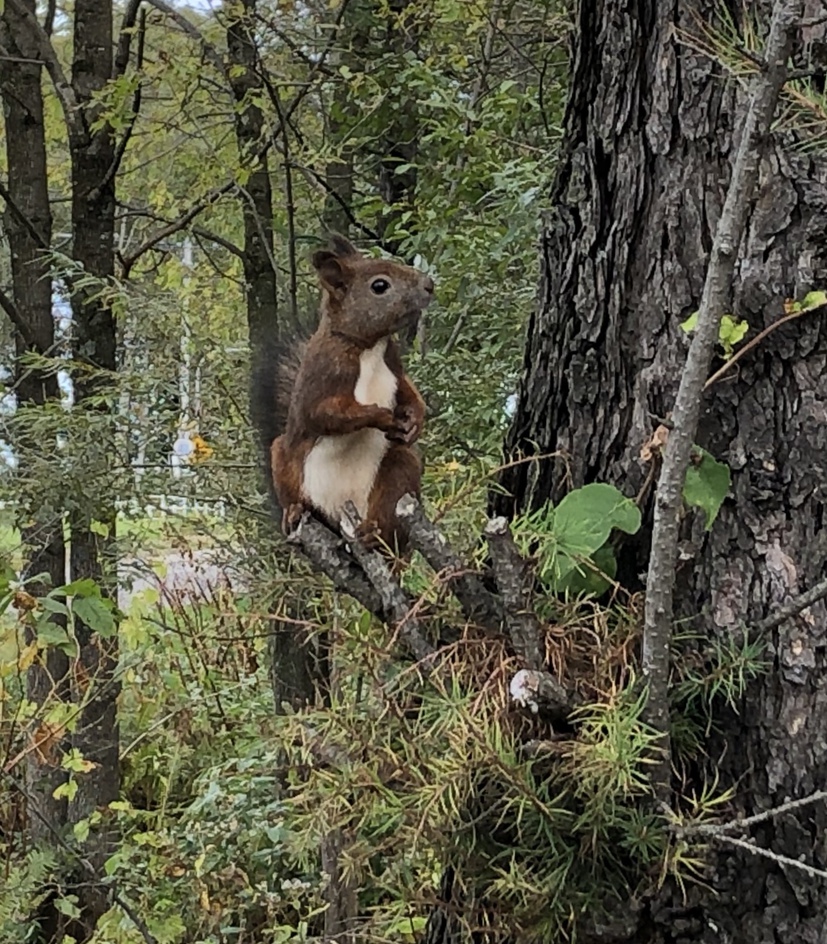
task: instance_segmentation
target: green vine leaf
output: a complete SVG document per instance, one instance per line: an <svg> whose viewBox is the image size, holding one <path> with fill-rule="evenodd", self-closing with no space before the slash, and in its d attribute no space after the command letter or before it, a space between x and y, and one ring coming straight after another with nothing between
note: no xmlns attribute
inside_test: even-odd
<svg viewBox="0 0 827 944"><path fill-rule="evenodd" d="M730 487L731 480L729 467L724 463L717 461L710 453L698 446L694 446L692 460L687 472L683 493L684 499L688 505L702 509L706 515L705 530L710 531Z"/></svg>

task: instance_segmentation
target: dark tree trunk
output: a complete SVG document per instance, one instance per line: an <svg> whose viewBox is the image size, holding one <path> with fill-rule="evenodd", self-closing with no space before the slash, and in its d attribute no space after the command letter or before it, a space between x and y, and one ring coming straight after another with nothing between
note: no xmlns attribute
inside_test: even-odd
<svg viewBox="0 0 827 944"><path fill-rule="evenodd" d="M113 75L112 6L105 0L78 0L74 8L72 85L82 109L82 121L69 130L72 177L71 225L74 260L99 283L110 281L114 274L115 144L109 125L91 130L98 113L91 100ZM75 823L118 798L120 785L117 702L120 686L116 674L118 651L116 634L106 639L78 620L79 653L74 696L83 707L72 744L97 766L78 780L79 788L69 807L69 819ZM98 410L97 420L100 462L105 464L115 451L114 406L92 407L87 401L104 393L116 370L116 329L113 312L99 292L82 288L73 292L72 300L75 360L92 366L95 372L80 371L75 378L76 401L81 409ZM114 593L115 508L104 470L95 468L94 486L77 506L71 517L71 579L90 578L98 582L105 596ZM81 885L82 926L73 933L89 936L108 905L105 887L93 883ZM101 873L105 860L113 852L111 831L105 818L103 828L90 838L86 856L96 872ZM93 530L94 520L105 526Z"/></svg>
<svg viewBox="0 0 827 944"><path fill-rule="evenodd" d="M47 253L51 243L52 218L49 203L41 74L36 47L19 15L7 4L0 19L0 43L5 51L0 63L0 90L4 107L9 201L3 220L10 246L13 291L11 300L22 323L16 333L16 387L20 417L30 407L36 407L59 397L56 375L21 363L26 354L51 352L55 341L50 270ZM28 584L31 593L45 592L64 583L65 565L62 512L59 502L44 508L38 500L23 500L18 514L25 551L23 579L46 573L52 586ZM66 776L63 770L46 762L39 752L31 752L26 760L29 824L33 841L53 841L50 827L61 828L66 818L66 799L55 799L53 793ZM68 697L68 658L61 650L49 648L27 673L27 698L37 705ZM20 439L16 444L20 456L45 444L21 441L27 423L16 424ZM34 11L34 0L29 0L27 7Z"/></svg>
<svg viewBox="0 0 827 944"><path fill-rule="evenodd" d="M264 88L258 66L255 33L256 0L243 0L240 16L235 16L228 25L227 38L230 64L229 79L237 107L235 123L237 143L241 162L250 166L249 177L240 198L244 225L244 268L248 326L251 349L254 357L279 333L276 274L273 251L273 207L268 158L266 154L256 157L263 145L266 132L263 113L257 101Z"/></svg>
<svg viewBox="0 0 827 944"><path fill-rule="evenodd" d="M680 39L720 16L721 5L707 0L644 1L632 7L620 0L580 3L572 85L565 123L566 138L542 239L543 271L537 312L530 322L519 406L507 443L509 453L562 453L561 458L514 466L502 479L514 497L493 499L500 512L530 509L588 481L611 481L633 497L647 478L639 449L671 409L688 342L679 324L698 307L708 254L724 198L745 97L721 66ZM733 633L743 621L748 626L826 574L827 542L823 525L827 475L827 321L817 312L785 325L743 358L738 369L706 392L698 442L733 469L731 497L708 535L694 514L687 515L683 561L678 573L678 616L692 616L709 635ZM786 622L770 640L771 671L751 686L739 712L720 719L722 731L708 743L709 764L720 773L719 788L735 787L735 812L755 813L821 788L827 778L826 711L823 689L827 613L823 602L799 619ZM781 135L768 146L733 289L732 311L750 323L750 336L779 319L786 299L823 286L827 267L827 163L811 150L793 149ZM685 904L679 894L644 913L634 933L620 939L640 941L821 942L827 922L827 883L741 850L727 849L715 859L709 889L690 885ZM759 845L824 869L827 861L822 838L827 818L822 804L766 822L755 834ZM645 563L646 538L625 555L632 575ZM752 4L749 15L765 14L768 4ZM728 4L737 20L742 5Z"/></svg>
<svg viewBox="0 0 827 944"><path fill-rule="evenodd" d="M388 88L386 106L387 124L380 142L381 152L378 176L378 189L387 207L379 222L379 231L388 250L397 253L401 241L393 233L393 226L413 202L417 180L416 160L418 139L420 130L416 103L400 83L395 82ZM386 35L383 49L393 51L400 65L405 54L416 51L420 38L420 24L417 19L418 10L411 0L390 0L388 7Z"/></svg>
<svg viewBox="0 0 827 944"><path fill-rule="evenodd" d="M264 117L256 99L265 89L259 66L255 34L256 0L244 0L241 12L230 19L227 34L230 68L228 75L234 98L238 106L236 117L236 138L241 161L251 164L250 176L240 198L244 224L243 264L252 377L258 378L267 370L274 370L273 352L289 341L291 332L283 330L279 317L273 238L273 201L268 157L260 154L266 133ZM294 623L275 621L270 643L271 675L277 711L285 701L296 708L312 702L315 696L317 675L313 648L306 644L305 632ZM265 441L273 419L261 414L260 395L252 391L251 414ZM270 478L269 450L265 449L265 477ZM285 136L290 131L284 124L280 133Z"/></svg>

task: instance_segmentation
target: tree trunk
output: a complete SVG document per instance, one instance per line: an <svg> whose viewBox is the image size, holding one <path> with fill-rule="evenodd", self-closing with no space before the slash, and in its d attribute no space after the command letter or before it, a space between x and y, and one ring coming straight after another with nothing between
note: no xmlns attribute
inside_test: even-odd
<svg viewBox="0 0 827 944"><path fill-rule="evenodd" d="M10 248L13 293L11 300L22 323L16 327L16 387L20 420L27 409L60 398L56 375L21 363L26 354L52 352L55 340L50 267L46 251L51 245L52 223L48 187L41 74L42 66L37 60L37 50L20 16L7 4L0 19L0 43L5 51L0 63L0 90L4 107L9 199L4 221ZM43 507L37 499L23 500L18 514L25 553L23 580L45 572L51 585L28 583L28 591L36 595L65 583L65 553L61 504ZM53 842L52 828L62 828L66 817L66 799L56 799L53 792L66 778L64 770L49 763L39 751L28 754L26 775L30 832L34 841ZM68 697L68 657L55 647L47 649L27 673L27 699L38 705ZM34 449L42 449L44 444L19 440L15 443L19 457ZM18 436L22 437L26 422L17 423ZM27 0L27 8L34 11L34 0Z"/></svg>
<svg viewBox="0 0 827 944"><path fill-rule="evenodd" d="M644 1L631 8L619 0L580 4L571 89L565 123L566 139L544 226L538 311L530 321L519 405L507 442L508 453L561 455L509 468L502 480L512 497L492 499L499 512L532 509L572 487L595 481L612 481L633 497L647 482L639 451L672 406L688 343L680 324L698 307L709 249L724 198L745 100L743 88L685 38L720 17L721 5L706 0ZM827 455L824 421L827 411L827 322L816 312L784 326L747 354L734 371L706 391L698 442L732 469L731 497L708 535L695 512L687 514L676 601L679 617L692 617L709 636L726 636L757 621L826 574L827 540L823 527ZM719 718L720 730L707 745L709 782L717 769L719 789L736 788L733 812L756 813L820 788L827 778L826 707L820 693L825 669L824 603L777 629L767 651L773 668L750 688L738 713ZM827 163L813 150L791 147L791 136L780 136L768 146L732 293L731 311L750 323L750 337L780 318L786 300L826 286ZM706 887L693 884L644 911L634 932L613 939L645 941L823 942L827 913L827 883L764 858L724 846ZM767 821L754 832L758 845L824 869L824 806L817 805ZM647 553L645 536L625 554L627 577L637 577ZM750 16L767 16L767 3L749 5ZM743 6L728 4L737 23Z"/></svg>
<svg viewBox="0 0 827 944"><path fill-rule="evenodd" d="M72 200L71 215L73 258L99 284L114 277L115 147L112 129L107 125L91 130L98 111L90 102L111 77L113 69L112 6L105 0L78 0L74 9L72 86L82 108L82 131L76 126L69 134L72 175ZM118 652L116 633L107 639L80 621L76 621L80 654L74 672L75 699L84 705L72 743L96 767L78 779L79 788L68 809L70 821L75 823L118 798L120 785L117 699L121 687L116 675ZM103 463L115 453L114 407L89 405L89 400L106 392L107 372L112 380L116 369L116 326L111 308L97 290L80 288L72 293L75 360L90 365L96 373L79 372L75 380L76 403L87 410L99 409L99 454ZM113 581L115 518L113 497L102 470L95 469L95 484L72 512L70 566L72 579L92 578L107 596L116 592ZM80 886L83 928L73 931L88 937L108 905L105 887L90 883ZM87 857L96 872L102 872L103 864L113 850L111 833L105 818L103 827L88 840Z"/></svg>

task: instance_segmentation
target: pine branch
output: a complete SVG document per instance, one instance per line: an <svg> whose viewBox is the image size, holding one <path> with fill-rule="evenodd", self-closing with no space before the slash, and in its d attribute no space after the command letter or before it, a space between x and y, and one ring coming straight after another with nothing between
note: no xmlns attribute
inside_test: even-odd
<svg viewBox="0 0 827 944"><path fill-rule="evenodd" d="M652 776L658 798L666 800L670 793L671 764L668 689L673 613L673 597L683 485L697 428L703 390L717 341L721 318L727 308L740 242L745 228L758 171L763 141L768 133L780 93L787 77L787 65L804 0L776 0L766 47L763 70L753 78L749 103L730 183L712 249L696 329L681 378L673 414L673 428L669 436L656 495L651 555L647 580L642 657L643 677L649 688L645 719L660 735L661 754Z"/></svg>

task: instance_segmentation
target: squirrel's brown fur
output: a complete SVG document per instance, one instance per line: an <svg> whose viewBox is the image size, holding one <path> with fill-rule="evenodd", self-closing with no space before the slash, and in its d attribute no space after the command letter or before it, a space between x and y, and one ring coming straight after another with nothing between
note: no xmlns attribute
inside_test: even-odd
<svg viewBox="0 0 827 944"><path fill-rule="evenodd" d="M405 493L420 494L421 460L414 446L424 423L424 402L403 366L393 333L414 323L433 297L433 282L428 276L408 266L364 256L342 237L334 236L329 249L314 253L313 261L322 289L319 327L306 344L283 364L275 400L289 399L285 431L272 441L269 457L284 530L291 531L305 510L311 509L338 528L344 501L352 500L363 519L362 537L399 547L404 543L395 514L396 503Z"/></svg>

